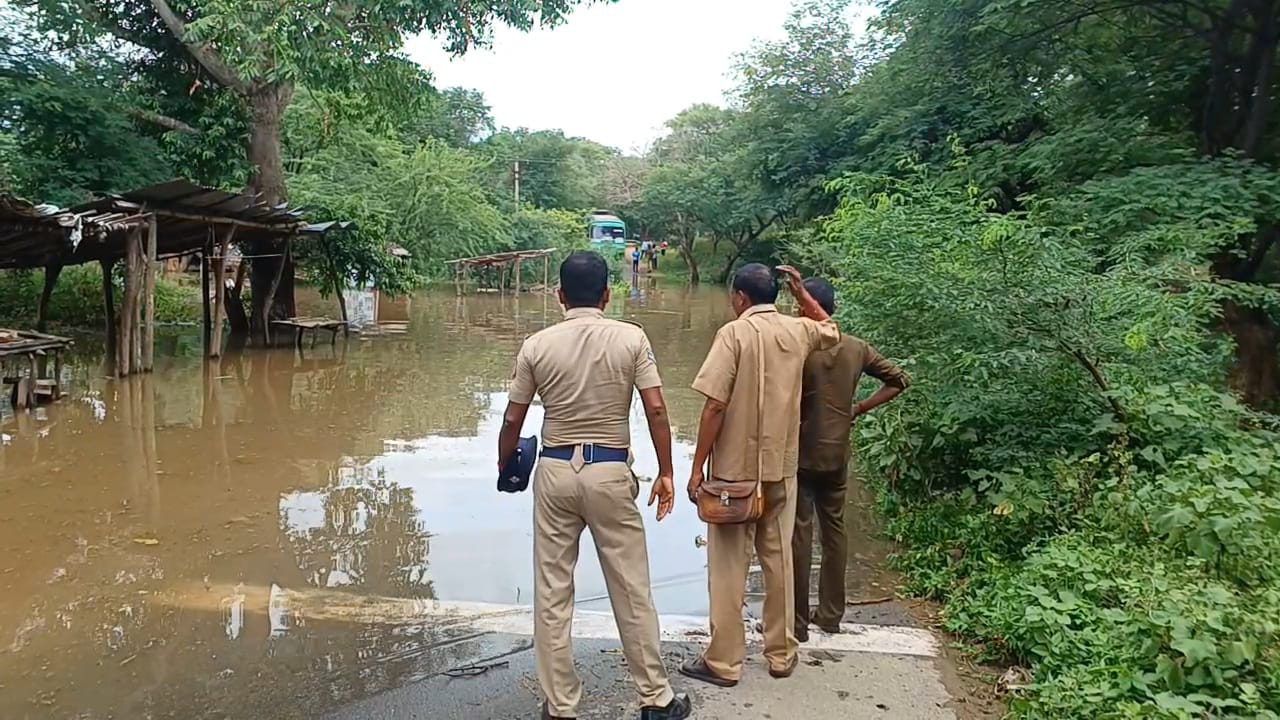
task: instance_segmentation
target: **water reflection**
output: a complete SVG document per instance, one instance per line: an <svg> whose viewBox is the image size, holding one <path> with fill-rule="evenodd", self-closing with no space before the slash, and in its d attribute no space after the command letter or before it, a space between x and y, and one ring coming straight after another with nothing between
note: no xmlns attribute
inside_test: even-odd
<svg viewBox="0 0 1280 720"><path fill-rule="evenodd" d="M528 639L475 635L463 623L428 614L437 601L531 602L531 495L501 496L493 489L493 452L511 359L523 338L560 317L550 296L455 298L451 293L394 306L402 332L362 336L315 349L234 352L215 364L201 360L197 331L174 331L159 343L155 374L119 381L103 378L100 348L91 337L81 341L66 371L73 398L33 414L0 414L0 649L0 716L4 718L143 718L312 717L335 705L528 644ZM633 305L621 298L609 312L640 321L649 330L663 373L678 437L677 473L685 473L700 400L686 389L724 313L724 296L648 287ZM692 540L699 530L691 508L684 507L659 527L648 518L656 598L663 613L700 613L705 603L704 556ZM595 554L587 552L578 575L579 597L592 609L607 609ZM640 476L657 473L641 410L632 417Z"/></svg>
<svg viewBox="0 0 1280 720"><path fill-rule="evenodd" d="M310 585L329 588L349 587L381 594L434 598L434 591L427 573L428 537L419 519L412 489L389 482L384 468L352 463L337 466L327 487L320 491L298 491L284 495L280 501L280 527L296 557L298 565Z"/></svg>

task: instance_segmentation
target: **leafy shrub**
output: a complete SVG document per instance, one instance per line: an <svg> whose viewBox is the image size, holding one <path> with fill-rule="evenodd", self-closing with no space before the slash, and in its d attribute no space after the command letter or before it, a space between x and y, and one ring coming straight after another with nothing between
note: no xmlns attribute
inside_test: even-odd
<svg viewBox="0 0 1280 720"><path fill-rule="evenodd" d="M49 302L49 321L51 326L100 330L105 323L101 271L97 265L83 265L64 268ZM25 328L34 326L38 304L44 281L43 271L0 271L0 321L16 327ZM201 308L198 289L160 276L157 280L155 306L156 320L160 323L187 323L199 321ZM114 299L118 310L122 301L122 280L118 275L113 278Z"/></svg>
<svg viewBox="0 0 1280 720"><path fill-rule="evenodd" d="M903 180L853 175L832 185L841 205L815 235L798 240L791 251L838 280L840 323L906 360L916 382L905 400L859 423L860 462L877 483L890 534L905 548L896 559L914 593L944 600L947 628L969 638L987 658L1033 666L1035 685L1010 704L1014 716L1025 718L1279 718L1280 706L1280 441L1274 418L1251 411L1223 390L1232 347L1212 330L1223 298L1239 299L1238 288L1211 281L1205 258L1256 226L1255 217L1270 208L1274 176L1242 163L1209 162L1136 170L1049 200L1023 198L1025 210L998 214L971 188L915 171ZM1254 303L1274 303L1276 298L1254 289ZM1196 177L1195 194L1173 180Z"/></svg>

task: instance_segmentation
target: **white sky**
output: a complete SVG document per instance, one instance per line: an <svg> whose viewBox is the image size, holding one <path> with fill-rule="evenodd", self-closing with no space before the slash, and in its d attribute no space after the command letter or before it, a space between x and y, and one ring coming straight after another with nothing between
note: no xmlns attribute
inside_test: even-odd
<svg viewBox="0 0 1280 720"><path fill-rule="evenodd" d="M411 57L434 72L437 87L462 86L483 91L499 126L565 130L567 135L584 137L629 152L640 152L661 133L663 123L684 108L699 102L723 104L724 93L731 88L734 55L749 49L754 39L779 39L792 0L620 0L616 3L580 7L559 28L524 33L503 27L496 30L492 50L474 50L454 61L430 35L412 38L405 47Z"/></svg>

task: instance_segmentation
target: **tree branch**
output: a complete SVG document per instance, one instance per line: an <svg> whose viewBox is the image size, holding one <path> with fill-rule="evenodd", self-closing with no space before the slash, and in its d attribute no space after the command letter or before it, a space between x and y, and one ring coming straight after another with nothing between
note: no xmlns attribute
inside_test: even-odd
<svg viewBox="0 0 1280 720"><path fill-rule="evenodd" d="M1089 374L1101 392L1120 422L1126 422L1126 414L1124 408L1111 393L1109 385L1099 366L1090 359L1084 351L1077 349L1070 349L1062 342L1062 349L1068 351L1071 356L1076 359Z"/></svg>
<svg viewBox="0 0 1280 720"><path fill-rule="evenodd" d="M159 126L168 130L195 135L201 134L200 130L188 124L177 119L147 110L134 108L128 111L129 115L138 120Z"/></svg>
<svg viewBox="0 0 1280 720"><path fill-rule="evenodd" d="M219 83L229 88L243 92L246 88L246 82L220 59L216 51L205 45L191 42L186 39L186 26L182 19L173 11L166 0L150 0L151 4L167 28L183 45L197 62Z"/></svg>

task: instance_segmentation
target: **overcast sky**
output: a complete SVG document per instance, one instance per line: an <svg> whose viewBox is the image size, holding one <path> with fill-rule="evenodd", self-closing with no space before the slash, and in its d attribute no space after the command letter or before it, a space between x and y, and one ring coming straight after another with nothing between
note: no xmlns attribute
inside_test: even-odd
<svg viewBox="0 0 1280 720"><path fill-rule="evenodd" d="M497 29L491 50L474 50L454 61L430 35L412 39L406 47L411 57L435 73L437 87L461 86L479 89L485 94L499 126L563 130L571 136L582 136L625 151L640 151L661 133L662 123L682 109L699 102L723 103L724 94L733 84L731 73L735 55L749 49L754 39L779 39L792 0L620 0L615 3L578 8L560 28L523 33L507 28Z"/></svg>

